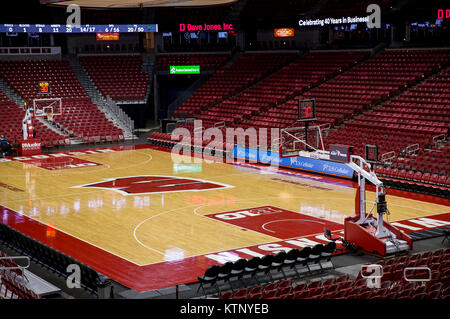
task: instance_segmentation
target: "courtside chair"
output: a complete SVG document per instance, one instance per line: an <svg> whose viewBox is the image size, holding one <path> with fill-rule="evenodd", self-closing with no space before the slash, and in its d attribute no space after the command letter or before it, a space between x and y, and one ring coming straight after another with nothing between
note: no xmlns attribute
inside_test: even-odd
<svg viewBox="0 0 450 319"><path fill-rule="evenodd" d="M269 275L271 281L273 281L273 278L271 272L270 273L272 262L274 259L274 255L268 254L261 257L261 262L258 267L259 272L265 273L263 274L265 275Z"/></svg>
<svg viewBox="0 0 450 319"><path fill-rule="evenodd" d="M336 250L336 243L333 241L329 241L328 243L323 246L323 250L321 253L321 259L326 261L326 263L330 265L330 267L326 267L326 266L323 268L334 268L334 266L331 260L331 258L333 254ZM323 264L322 267L324 266Z"/></svg>
<svg viewBox="0 0 450 319"><path fill-rule="evenodd" d="M231 262L226 262L226 263L220 266L219 267L218 273L217 276L217 282L219 290L220 292L220 287L219 283L223 281L224 284L228 281L231 275L231 271L233 266L233 263Z"/></svg>
<svg viewBox="0 0 450 319"><path fill-rule="evenodd" d="M309 260L309 257L311 253L312 248L308 246L301 249L297 257L297 263L301 265L305 271L311 273L311 271L308 264Z"/></svg>
<svg viewBox="0 0 450 319"><path fill-rule="evenodd" d="M245 284L242 279L244 274L244 270L248 262L247 259L241 258L234 262L233 261L232 271L231 269L230 276L230 283L231 289L233 289L231 281L231 278L237 278L237 280L241 280L242 284L245 285Z"/></svg>
<svg viewBox="0 0 450 319"><path fill-rule="evenodd" d="M258 271L259 268L258 267L261 263L261 258L259 257L254 257L250 259L249 259L244 269L244 275L246 274L250 274L250 279L255 279L257 284L259 285L259 283L258 279L256 275Z"/></svg>
<svg viewBox="0 0 450 319"><path fill-rule="evenodd" d="M210 283L211 287L217 284L217 278L220 267L219 265L213 265L206 269L206 270L203 276L199 276L198 279L200 283L200 285L197 291L197 293L201 287L206 297L206 291L204 285Z"/></svg>
<svg viewBox="0 0 450 319"><path fill-rule="evenodd" d="M316 245L312 247L311 252L309 256L309 260L311 261L313 265L317 265L319 266L319 270L318 268L317 271L322 272L323 270L321 263L322 253L324 250L324 245L322 244L316 244Z"/></svg>
<svg viewBox="0 0 450 319"><path fill-rule="evenodd" d="M282 271L281 272L285 280L287 278L285 273L283 269L285 258L286 260L287 254L285 251L280 251L274 256L274 260L272 262L271 269L275 270L278 272Z"/></svg>
<svg viewBox="0 0 450 319"><path fill-rule="evenodd" d="M296 274L298 278L299 276L299 274L296 268L297 260L298 257L300 252L298 249L294 248L287 252L287 253L286 257L284 261L284 265L288 267L290 269L294 269L294 270Z"/></svg>

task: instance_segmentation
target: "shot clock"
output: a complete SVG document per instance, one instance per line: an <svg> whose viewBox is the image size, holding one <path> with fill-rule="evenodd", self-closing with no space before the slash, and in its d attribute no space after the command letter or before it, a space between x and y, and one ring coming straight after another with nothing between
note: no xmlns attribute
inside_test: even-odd
<svg viewBox="0 0 450 319"><path fill-rule="evenodd" d="M39 93L45 95L50 94L50 85L48 81L39 81Z"/></svg>
<svg viewBox="0 0 450 319"><path fill-rule="evenodd" d="M303 122L307 122L316 120L316 103L315 99L302 99L304 100L299 100L298 109L298 120L296 121Z"/></svg>

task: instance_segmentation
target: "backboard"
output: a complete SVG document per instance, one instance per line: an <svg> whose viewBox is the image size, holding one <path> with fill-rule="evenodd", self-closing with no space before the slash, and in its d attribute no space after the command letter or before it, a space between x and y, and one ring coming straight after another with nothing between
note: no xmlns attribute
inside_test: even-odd
<svg viewBox="0 0 450 319"><path fill-rule="evenodd" d="M61 98L43 98L41 99L35 99L33 100L33 104L34 116L37 117L51 117L59 115L62 115L62 102Z"/></svg>

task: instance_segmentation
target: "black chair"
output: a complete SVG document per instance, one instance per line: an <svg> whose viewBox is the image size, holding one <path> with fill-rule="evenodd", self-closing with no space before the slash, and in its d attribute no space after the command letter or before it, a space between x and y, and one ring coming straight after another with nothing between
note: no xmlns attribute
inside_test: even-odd
<svg viewBox="0 0 450 319"><path fill-rule="evenodd" d="M250 259L249 259L244 269L244 274L250 274L250 279L254 278L255 279L257 284L259 285L259 282L257 278L256 274L258 270L258 267L261 263L261 258L259 257L254 257Z"/></svg>
<svg viewBox="0 0 450 319"><path fill-rule="evenodd" d="M216 284L217 280L218 270L219 272L220 266L218 265L213 265L206 269L206 270L203 276L199 276L198 279L200 283L200 285L197 291L197 293L201 287L206 297L206 291L204 285L205 284L211 284L211 287Z"/></svg>
<svg viewBox="0 0 450 319"><path fill-rule="evenodd" d="M316 264L321 268L317 270L321 271L319 272L323 271L322 265L321 265L320 261L322 257L322 253L324 250L324 245L322 244L315 244L311 249L310 255L309 256L309 260L314 264Z"/></svg>
<svg viewBox="0 0 450 319"><path fill-rule="evenodd" d="M283 270L284 262L286 258L287 254L285 251L280 251L282 252L279 252L275 255L271 265L271 269L275 270L278 272L282 272L284 278L286 279L286 276Z"/></svg>
<svg viewBox="0 0 450 319"><path fill-rule="evenodd" d="M331 268L334 268L334 266L331 260L331 258L333 254L336 250L337 246L335 241L329 241L328 243L324 245L323 250L321 253L321 259L327 261L325 262L329 262L331 264Z"/></svg>
<svg viewBox="0 0 450 319"><path fill-rule="evenodd" d="M274 259L274 255L269 254L262 257L261 258L261 262L258 266L258 271L264 273L264 275L269 275L271 281L273 281L273 279L270 271L271 269L272 262Z"/></svg>
<svg viewBox="0 0 450 319"><path fill-rule="evenodd" d="M299 276L299 274L296 268L297 260L298 257L300 252L298 249L294 248L287 252L287 253L286 257L284 261L284 265L288 267L290 269L294 269L294 270L296 274L298 278Z"/></svg>
<svg viewBox="0 0 450 319"><path fill-rule="evenodd" d="M444 229L443 232L443 239L441 243L442 245L446 240L450 245L450 230L446 229Z"/></svg>
<svg viewBox="0 0 450 319"><path fill-rule="evenodd" d="M238 279L236 280L241 280L243 276L245 267L246 267L248 261L246 259L242 258L241 258L236 261L233 264L230 274L230 278L236 278ZM233 289L231 282L231 279L230 280L230 284L232 291Z"/></svg>
<svg viewBox="0 0 450 319"><path fill-rule="evenodd" d="M226 262L226 263L220 266L219 267L218 273L217 276L217 284L220 292L220 288L219 284L222 280L224 284L225 283L229 280L231 274L232 266L233 268L233 263L231 262Z"/></svg>
<svg viewBox="0 0 450 319"><path fill-rule="evenodd" d="M307 269L308 272L312 272L311 271L309 267L309 257L311 253L311 247L307 246L309 247L305 247L300 250L297 257L297 264L302 266L302 267ZM298 272L298 269L297 270Z"/></svg>

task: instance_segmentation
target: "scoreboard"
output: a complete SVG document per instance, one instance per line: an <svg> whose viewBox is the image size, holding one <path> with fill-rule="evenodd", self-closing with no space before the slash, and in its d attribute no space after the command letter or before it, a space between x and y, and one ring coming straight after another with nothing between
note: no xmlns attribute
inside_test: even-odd
<svg viewBox="0 0 450 319"><path fill-rule="evenodd" d="M68 34L73 33L135 33L158 32L158 24L145 24L123 25L112 24L106 25L71 25L49 24L0 24L0 33L64 33Z"/></svg>

